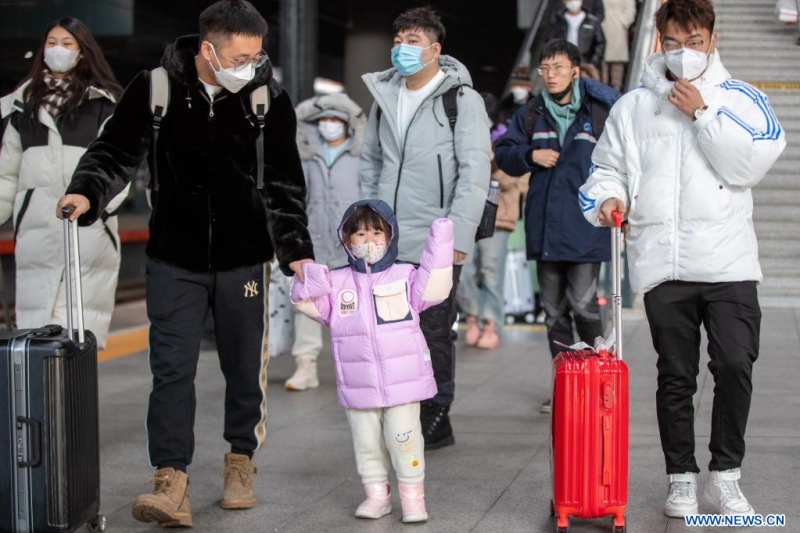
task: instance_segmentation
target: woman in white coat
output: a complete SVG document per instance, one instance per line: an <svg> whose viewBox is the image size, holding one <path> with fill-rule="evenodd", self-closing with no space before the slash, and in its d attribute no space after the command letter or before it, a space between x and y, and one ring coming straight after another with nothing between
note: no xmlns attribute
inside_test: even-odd
<svg viewBox="0 0 800 533"><path fill-rule="evenodd" d="M97 43L85 25L75 18L62 18L47 27L42 44L33 60L31 71L14 92L0 99L0 110L5 127L0 154L0 223L13 217L15 237L16 281L16 321L19 328L34 328L54 323L64 325L66 321L62 222L55 216L56 202L63 195L78 161L111 114L122 88L116 80ZM103 218L92 226L80 228L83 292L86 327L96 335L99 347L104 347L114 303L120 260L118 225L114 210L123 202L127 189L112 202Z"/></svg>
<svg viewBox="0 0 800 533"><path fill-rule="evenodd" d="M629 29L636 19L636 0L604 0L605 17L602 22L602 28L606 38L606 43L603 66L602 81L621 92L624 79L625 69L629 61Z"/></svg>

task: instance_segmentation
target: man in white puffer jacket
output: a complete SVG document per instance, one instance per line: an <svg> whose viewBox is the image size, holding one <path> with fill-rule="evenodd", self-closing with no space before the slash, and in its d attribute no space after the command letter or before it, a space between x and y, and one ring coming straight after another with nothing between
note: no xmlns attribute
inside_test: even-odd
<svg viewBox="0 0 800 533"><path fill-rule="evenodd" d="M738 485L745 448L744 438L752 391L752 366L758 355L761 314L755 285L762 280L752 216L752 188L762 179L785 147L784 133L763 93L743 82L732 79L720 60L713 31L715 16L710 0L667 0L655 15L663 51L648 59L641 87L623 96L612 109L605 130L593 154L594 171L580 191L579 200L587 220L596 225L612 226L611 211L625 211L629 227L627 238L631 283L634 291L642 293L658 362L657 415L670 486L664 513L672 518L697 513L697 467L695 453L693 396L700 362L701 323L706 326L711 369L715 382L710 443L711 461L705 495L719 514L754 514Z"/></svg>

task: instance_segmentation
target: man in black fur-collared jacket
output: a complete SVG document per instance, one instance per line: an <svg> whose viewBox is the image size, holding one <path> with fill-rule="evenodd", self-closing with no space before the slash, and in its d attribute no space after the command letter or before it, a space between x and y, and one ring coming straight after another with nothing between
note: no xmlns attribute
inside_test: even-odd
<svg viewBox="0 0 800 533"><path fill-rule="evenodd" d="M296 145L296 118L288 94L272 78L271 65L261 46L268 26L256 9L245 0L222 0L208 7L200 16L200 35L182 37L167 48L161 63L169 75L170 101L159 131L157 146L153 146L153 121L150 109L151 71L142 72L132 81L100 136L83 157L59 206L74 205L72 219L89 225L100 216L109 200L121 191L145 157L157 171L153 189L146 277L148 314L150 321L150 363L153 376L147 419L149 459L157 470L154 492L142 495L134 502L133 515L137 520L171 526L191 526L186 469L193 456L194 376L207 312L213 312L220 363L226 380L224 437L231 445L226 456L222 508L249 508L257 504L251 477L256 470L250 460L265 438L269 259L276 253L284 274L302 276L301 265L313 259L305 207L306 187ZM260 131L257 117L251 110L250 94L263 84L269 86L270 102L263 131L263 187L259 187L256 144Z"/></svg>

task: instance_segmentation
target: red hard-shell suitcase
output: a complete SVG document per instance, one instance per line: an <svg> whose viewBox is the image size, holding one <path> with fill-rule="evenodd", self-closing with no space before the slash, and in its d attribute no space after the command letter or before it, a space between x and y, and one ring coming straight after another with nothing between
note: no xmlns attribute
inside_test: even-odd
<svg viewBox="0 0 800 533"><path fill-rule="evenodd" d="M71 310L74 291L78 312L78 331L75 337L69 311L66 332L58 324L32 330L19 330L0 334L0 381L3 390L0 394L0 531L18 533L71 532L86 524L90 530L105 530L105 518L99 514L100 490L97 359L97 345L93 333L84 330L81 299L77 228L65 220L66 280L72 280L71 269L75 269L75 289L67 282L67 309Z"/></svg>
<svg viewBox="0 0 800 533"><path fill-rule="evenodd" d="M616 212L612 251L612 268L614 275L612 295L615 342L610 352L587 350L561 352L554 359L552 410L552 440L551 461L553 489L552 514L557 517L556 532L560 533L569 531L569 517L588 519L612 516L615 533L626 532L625 517L627 502L629 407L628 389L628 369L622 358L621 313L621 218Z"/></svg>

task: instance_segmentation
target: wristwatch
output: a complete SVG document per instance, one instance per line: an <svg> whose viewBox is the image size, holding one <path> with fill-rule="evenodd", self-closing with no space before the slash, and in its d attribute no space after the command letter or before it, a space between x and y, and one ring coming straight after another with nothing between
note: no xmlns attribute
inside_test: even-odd
<svg viewBox="0 0 800 533"><path fill-rule="evenodd" d="M701 117L702 117L705 112L708 108L708 107L709 106L705 105L703 106L698 108L693 111L693 116L692 121L695 121Z"/></svg>

